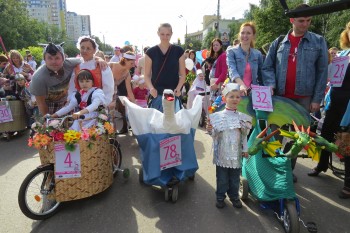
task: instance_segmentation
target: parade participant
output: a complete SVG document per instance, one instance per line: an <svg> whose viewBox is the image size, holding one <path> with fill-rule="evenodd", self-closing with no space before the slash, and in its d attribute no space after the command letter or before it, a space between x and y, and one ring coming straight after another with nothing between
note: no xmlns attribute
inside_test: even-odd
<svg viewBox="0 0 350 233"><path fill-rule="evenodd" d="M142 57L138 60L137 71L136 73L139 75L144 75L145 58L145 55L147 51L150 48L147 46L143 49L144 53L144 56Z"/></svg>
<svg viewBox="0 0 350 233"><path fill-rule="evenodd" d="M30 65L26 62L24 60L22 55L16 50L10 50L9 54L9 58L11 61L11 63L8 63L6 67L5 66L4 74L7 75L15 76L18 73L22 74L26 79L28 81L32 80L31 79L31 77L34 72L34 71Z"/></svg>
<svg viewBox="0 0 350 233"><path fill-rule="evenodd" d="M3 71L7 65L8 63L8 59L5 55L1 54L0 57L0 73L3 73Z"/></svg>
<svg viewBox="0 0 350 233"><path fill-rule="evenodd" d="M223 45L221 40L218 38L216 38L212 40L210 50L210 57L214 58L215 60L210 72L211 86L211 90L215 91L219 90L220 85L224 82L227 77L227 68L228 70L226 59L226 53L223 49Z"/></svg>
<svg viewBox="0 0 350 233"><path fill-rule="evenodd" d="M145 58L145 81L152 97L154 98L151 103L151 107L163 111L162 102L162 97L164 89L169 89L174 91L175 96L179 97L181 94L181 89L185 81L186 76L185 71L185 57L183 49L179 46L170 44L170 40L173 34L171 25L167 23L163 23L158 27L158 31L157 33L160 39L160 44L152 47L147 50ZM176 107L176 111L178 111L180 107Z"/></svg>
<svg viewBox="0 0 350 233"><path fill-rule="evenodd" d="M242 156L248 158L247 135L251 127L251 117L237 111L237 107L241 99L240 88L238 84L234 83L227 83L222 92L223 99L226 104L226 109L209 115L209 120L207 126L207 130L213 138L213 149L214 155L213 162L216 166L216 181L217 185L216 192L216 207L221 208L225 207L225 199L227 194L234 207L241 208L242 204L239 198L239 190L242 161Z"/></svg>
<svg viewBox="0 0 350 233"><path fill-rule="evenodd" d="M110 62L119 62L121 60L122 56L121 48L117 46L115 46L114 49L114 54L110 60Z"/></svg>
<svg viewBox="0 0 350 233"><path fill-rule="evenodd" d="M43 57L45 61L45 65L40 66L36 72L34 73L30 87L30 91L35 97L39 108L40 114L44 115L48 113L52 114L63 107L67 101L68 92L68 88L71 77L73 71L75 66L81 63L81 58L70 58L64 59L64 51L62 46L49 43L44 50Z"/></svg>
<svg viewBox="0 0 350 233"><path fill-rule="evenodd" d="M27 63L32 67L33 71L35 71L37 66L37 64L32 55L33 54L28 54L27 57Z"/></svg>
<svg viewBox="0 0 350 233"><path fill-rule="evenodd" d="M321 131L321 136L330 142L335 142L334 134L340 131L340 123L343 117L348 105L350 98L350 66L347 67L342 85L339 87L332 87L330 90L330 104L326 112L324 122ZM350 56L350 22L348 22L344 30L340 36L340 44L343 51L339 52L339 56ZM322 172L326 172L328 168L329 156L331 156L331 153L325 150L322 150L320 160L316 167L312 171L307 174L310 176L318 176ZM345 177L344 188L340 194L340 198L350 198L350 157L345 157Z"/></svg>
<svg viewBox="0 0 350 233"><path fill-rule="evenodd" d="M130 101L135 102L135 98L132 91L130 69L135 66L135 61L136 57L133 52L128 52L124 53L122 58L120 62L110 62L109 65L112 71L114 79L114 92L116 93L114 96L113 102L116 103L116 107L117 111L121 113L122 117L123 123L122 129L117 131L117 134L123 134L128 131L125 110L125 106L121 102L118 96L125 96L129 97Z"/></svg>
<svg viewBox="0 0 350 233"><path fill-rule="evenodd" d="M36 116L39 112L36 102L36 100L34 96L29 92L29 82L27 81L26 80L22 74L17 74L15 75L16 87L16 97L24 102L25 107L26 111L27 126L30 130L32 123L34 123L34 116Z"/></svg>
<svg viewBox="0 0 350 233"><path fill-rule="evenodd" d="M138 86L133 89L133 93L135 97L136 100L147 100L148 92L148 91L145 86L145 84L144 77L142 76L136 81Z"/></svg>
<svg viewBox="0 0 350 233"><path fill-rule="evenodd" d="M207 88L207 87L206 83L204 79L204 75L201 69L198 69L196 73L196 77L191 86L189 91L188 92L188 98L186 106L187 109L189 109L192 107L193 101L199 92L200 93L204 93Z"/></svg>
<svg viewBox="0 0 350 233"><path fill-rule="evenodd" d="M114 80L113 75L111 69L107 65L107 69L102 70L100 66L94 58L95 53L98 51L98 45L95 40L87 36L83 36L78 39L77 47L80 51L82 62L77 66L75 68L71 78L69 88L68 95L69 95L68 99L70 99L70 95L76 90L80 90L79 84L75 77L81 69L89 69L94 75L97 79L95 83L95 86L103 90L106 100L105 102L107 106L112 103L113 96L114 92Z"/></svg>
<svg viewBox="0 0 350 233"><path fill-rule="evenodd" d="M312 17L306 16L304 17L290 18L292 28L281 42L278 38L272 42L262 68L263 84L271 87L272 93L286 97L300 104L309 112L317 112L320 108L320 104L324 98L327 81L328 53L325 39L319 35L308 31ZM295 8L297 9L310 7L306 4L301 4ZM296 159L292 159L292 168L294 168L296 163ZM293 174L294 183L298 180L294 174ZM285 150L290 149L285 147Z"/></svg>
<svg viewBox="0 0 350 233"><path fill-rule="evenodd" d="M82 130L77 120L84 114L86 120L82 121L82 127L87 129L91 127L97 123L96 118L99 114L97 110L100 106L106 106L104 92L100 88L96 87L96 83L99 82L99 78L95 76L93 72L87 69L83 69L78 72L76 80L79 84L80 90L75 92L71 96L70 100L68 105L62 108L55 113L50 116L54 118L60 117L67 114L73 110L78 107L79 111L73 113L72 115L74 119L76 119L71 127L71 129L78 131Z"/></svg>
<svg viewBox="0 0 350 233"><path fill-rule="evenodd" d="M261 70L263 63L263 59L262 55L260 51L254 48L254 43L256 34L256 30L255 26L252 22L248 22L242 24L240 28L239 37L240 42L238 46L232 47L226 51L227 55L227 60L229 75L232 81L239 84L243 95L247 95L249 90L251 89L251 84L258 85L259 83L259 77L261 80Z"/></svg>

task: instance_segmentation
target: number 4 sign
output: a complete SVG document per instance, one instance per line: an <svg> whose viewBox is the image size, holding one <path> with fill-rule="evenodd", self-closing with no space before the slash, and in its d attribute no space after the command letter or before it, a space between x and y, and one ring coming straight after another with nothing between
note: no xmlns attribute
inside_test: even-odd
<svg viewBox="0 0 350 233"><path fill-rule="evenodd" d="M182 164L181 147L181 136L174 136L160 141L160 169L163 170L176 166L177 166Z"/></svg>
<svg viewBox="0 0 350 233"><path fill-rule="evenodd" d="M273 112L273 108L271 94L271 90L269 86L265 86L251 85L252 89L252 95L253 109L258 110Z"/></svg>
<svg viewBox="0 0 350 233"><path fill-rule="evenodd" d="M81 177L81 170L80 153L80 149L78 143L74 151L67 151L65 148L64 144L55 144L55 175L56 179L71 178Z"/></svg>

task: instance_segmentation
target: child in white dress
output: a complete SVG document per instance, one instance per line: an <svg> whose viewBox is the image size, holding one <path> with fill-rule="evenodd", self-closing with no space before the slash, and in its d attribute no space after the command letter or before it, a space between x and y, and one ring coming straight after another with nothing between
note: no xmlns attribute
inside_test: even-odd
<svg viewBox="0 0 350 233"><path fill-rule="evenodd" d="M241 208L242 204L239 198L239 190L242 161L242 157L248 157L247 136L251 127L252 117L237 111L237 106L241 100L240 89L240 85L233 83L227 83L222 92L223 100L226 104L226 109L209 115L209 121L206 128L213 138L213 147L214 155L213 162L216 166L216 177L217 181L216 198L216 208L223 208L225 205L226 192L234 207Z"/></svg>
<svg viewBox="0 0 350 233"><path fill-rule="evenodd" d="M81 115L84 115L86 120L83 121L82 126L84 128L89 128L96 124L97 121L96 118L99 114L96 110L101 106L105 106L105 96L103 90L98 88L94 86L95 80L96 79L91 71L87 69L81 69L76 77L78 81L81 90L76 92L72 94L68 105L62 108L50 117L55 118L60 117L67 114L77 108L80 109L73 113L73 118L76 119L71 127L72 130L81 131L81 128L77 119L79 119Z"/></svg>

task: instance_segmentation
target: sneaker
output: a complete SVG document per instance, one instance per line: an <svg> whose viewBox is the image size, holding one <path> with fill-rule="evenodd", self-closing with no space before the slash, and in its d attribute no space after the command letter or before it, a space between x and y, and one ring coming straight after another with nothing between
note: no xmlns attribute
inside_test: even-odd
<svg viewBox="0 0 350 233"><path fill-rule="evenodd" d="M242 203L240 199L235 199L237 200L231 200L231 201L233 205L233 207L238 208L242 208Z"/></svg>
<svg viewBox="0 0 350 233"><path fill-rule="evenodd" d="M217 208L221 209L225 207L226 205L224 201L223 200L221 201L222 200L217 200L216 205Z"/></svg>

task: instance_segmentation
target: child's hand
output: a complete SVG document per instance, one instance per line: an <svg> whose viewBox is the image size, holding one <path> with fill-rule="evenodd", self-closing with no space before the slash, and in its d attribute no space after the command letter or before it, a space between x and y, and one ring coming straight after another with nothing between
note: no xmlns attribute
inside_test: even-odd
<svg viewBox="0 0 350 233"><path fill-rule="evenodd" d="M79 112L73 113L73 116L72 114L73 119L75 119L76 120L77 118L78 120L81 114L80 111Z"/></svg>
<svg viewBox="0 0 350 233"><path fill-rule="evenodd" d="M206 129L210 135L212 132L213 127L210 123L210 119L208 118L207 120Z"/></svg>
<svg viewBox="0 0 350 233"><path fill-rule="evenodd" d="M248 158L249 154L248 156L248 152L242 152L242 156L246 158Z"/></svg>

